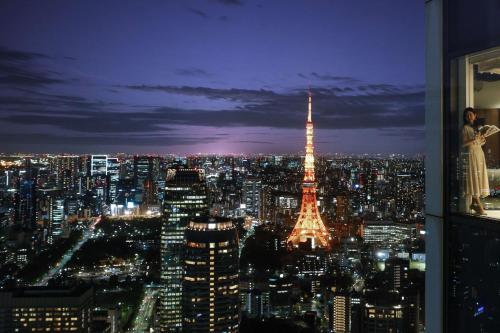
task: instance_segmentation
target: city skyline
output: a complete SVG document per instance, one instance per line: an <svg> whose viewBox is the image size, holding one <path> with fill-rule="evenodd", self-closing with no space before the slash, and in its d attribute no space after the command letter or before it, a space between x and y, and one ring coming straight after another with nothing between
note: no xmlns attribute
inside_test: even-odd
<svg viewBox="0 0 500 333"><path fill-rule="evenodd" d="M350 4L322 1L313 6L305 2L260 3L248 1L158 2L154 7L136 3L58 3L42 4L17 2L3 4L0 19L5 29L0 30L0 95L2 152L59 153L102 153L215 154L296 153L304 150L303 131L307 91L310 87L315 100L318 154L341 153L399 153L414 154L423 152L423 81L423 6L416 1L404 4L388 1L380 4L360 3ZM339 13L352 13L347 18Z"/></svg>
<svg viewBox="0 0 500 333"><path fill-rule="evenodd" d="M497 333L500 323L500 243L500 129L500 8L498 0L383 0L379 1L305 0L118 0L52 1L0 0L0 290L0 333L30 331L91 333L158 332L417 333Z"/></svg>

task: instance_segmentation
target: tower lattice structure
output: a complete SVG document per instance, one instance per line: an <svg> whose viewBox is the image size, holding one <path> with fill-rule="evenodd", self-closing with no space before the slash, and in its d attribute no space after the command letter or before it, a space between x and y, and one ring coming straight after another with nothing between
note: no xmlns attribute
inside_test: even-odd
<svg viewBox="0 0 500 333"><path fill-rule="evenodd" d="M300 243L304 243L310 240L312 248L329 248L330 244L330 238L329 233L322 220L317 207L315 174L314 161L313 129L312 114L312 96L309 92L308 103L308 113L306 127L306 152L304 170L304 176L302 188L303 191L302 196L301 210L297 222L288 239L288 243L294 247L298 247Z"/></svg>

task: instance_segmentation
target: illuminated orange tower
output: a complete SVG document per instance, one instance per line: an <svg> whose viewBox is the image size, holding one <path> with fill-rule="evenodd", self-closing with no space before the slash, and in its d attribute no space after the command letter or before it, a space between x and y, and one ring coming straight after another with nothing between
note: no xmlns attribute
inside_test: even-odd
<svg viewBox="0 0 500 333"><path fill-rule="evenodd" d="M330 236L322 220L318 210L316 196L316 189L314 163L313 129L312 114L312 97L309 91L308 104L308 113L306 127L306 136L307 140L306 147L306 154L305 158L302 200L301 209L297 222L288 239L288 243L294 247L298 247L300 243L304 243L310 241L312 248L329 248L330 244Z"/></svg>

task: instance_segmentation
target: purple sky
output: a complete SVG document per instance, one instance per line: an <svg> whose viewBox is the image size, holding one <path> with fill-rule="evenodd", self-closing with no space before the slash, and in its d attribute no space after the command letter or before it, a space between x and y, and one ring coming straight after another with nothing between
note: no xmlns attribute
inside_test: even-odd
<svg viewBox="0 0 500 333"><path fill-rule="evenodd" d="M308 86L312 89L316 148L319 153L420 153L424 151L424 3L420 0L344 1L340 0L268 1L220 0L173 1L1 1L0 9L0 152L72 152L189 153L290 153L304 151Z"/></svg>

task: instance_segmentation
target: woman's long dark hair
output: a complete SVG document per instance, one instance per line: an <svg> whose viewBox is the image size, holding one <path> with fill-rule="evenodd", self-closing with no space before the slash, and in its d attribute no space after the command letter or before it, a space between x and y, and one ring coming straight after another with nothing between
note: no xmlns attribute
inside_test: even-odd
<svg viewBox="0 0 500 333"><path fill-rule="evenodd" d="M468 125L469 123L467 119L467 113L470 112L471 112L477 116L477 114L475 110L471 107L468 107L464 109L463 114L463 126ZM475 123L473 123L472 126L473 128L475 125Z"/></svg>

